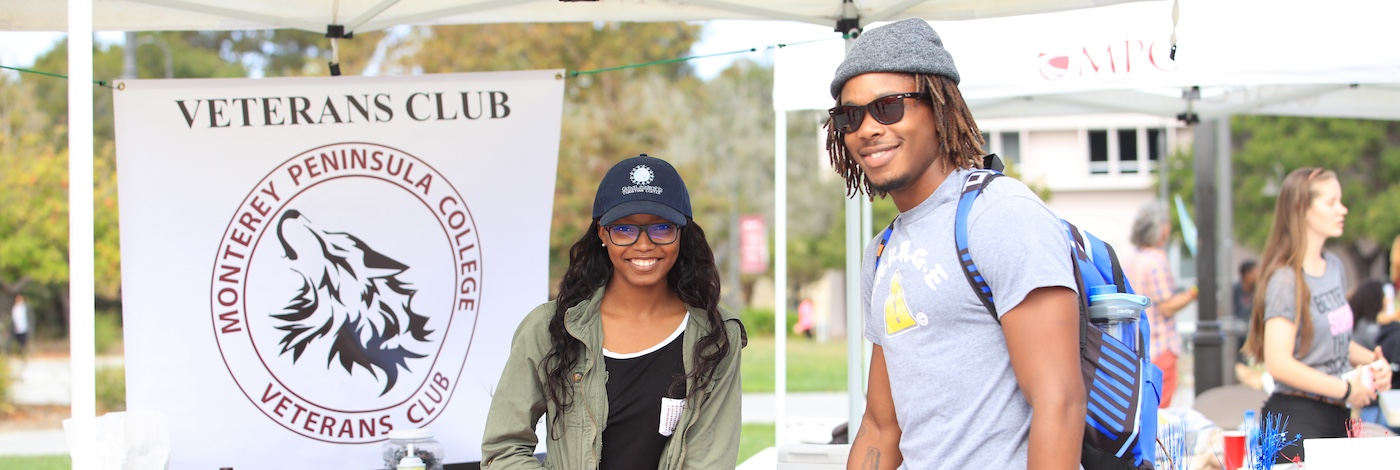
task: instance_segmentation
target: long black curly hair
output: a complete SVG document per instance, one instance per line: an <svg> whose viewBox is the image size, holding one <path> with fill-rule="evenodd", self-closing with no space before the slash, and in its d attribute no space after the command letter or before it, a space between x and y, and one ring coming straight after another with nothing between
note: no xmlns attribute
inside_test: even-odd
<svg viewBox="0 0 1400 470"><path fill-rule="evenodd" d="M553 316L549 324L551 348L544 358L542 365L546 372L546 395L557 411L556 420L572 405L571 374L586 346L565 330L565 312L570 308L589 299L595 291L608 283L613 273L613 265L599 235L599 223L595 218L582 236L571 248L569 265L560 283ZM702 228L688 217L687 224L680 229L678 259L667 274L667 284L685 304L705 310L711 328L698 340L695 352L695 366L686 376L686 381L694 386L691 391L704 390L709 384L721 360L729 354L731 345L718 306L720 298L720 278L713 254Z"/></svg>

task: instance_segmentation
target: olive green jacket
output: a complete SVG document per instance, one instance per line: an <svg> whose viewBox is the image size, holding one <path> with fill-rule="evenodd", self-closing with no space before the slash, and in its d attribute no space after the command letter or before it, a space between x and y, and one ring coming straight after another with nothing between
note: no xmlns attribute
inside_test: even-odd
<svg viewBox="0 0 1400 470"><path fill-rule="evenodd" d="M529 313L515 332L510 354L494 393L482 439L482 469L496 470L541 468L567 470L597 468L602 449L602 435L608 417L607 374L602 355L602 327L599 310L603 291L600 287L594 296L565 311L566 330L588 348L580 358L571 375L574 385L573 404L560 418L558 409L546 398L544 358L551 346L548 326L555 309L555 302L545 303ZM722 308L731 351L717 366L713 378L705 390L696 391L693 381L675 432L667 442L658 468L705 470L736 467L741 425L740 351L748 339L739 318ZM709 332L709 321L704 310L690 306L687 332ZM547 455L542 463L534 456L538 439L535 430L542 414L546 415ZM684 339L684 367L688 373L694 365L696 343L702 334L685 334Z"/></svg>

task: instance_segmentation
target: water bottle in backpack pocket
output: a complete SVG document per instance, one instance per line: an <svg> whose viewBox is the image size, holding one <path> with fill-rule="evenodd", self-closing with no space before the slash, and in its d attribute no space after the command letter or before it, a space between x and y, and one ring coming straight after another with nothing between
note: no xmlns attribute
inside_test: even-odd
<svg viewBox="0 0 1400 470"><path fill-rule="evenodd" d="M1085 352L1082 356L1086 390L1088 394L1084 453L1085 469L1150 469L1155 456L1156 413L1160 398L1161 371L1149 361L1141 325L1146 324L1144 310L1150 303L1146 297L1119 291L1120 287L1113 283L1088 287L1088 315L1091 328L1086 328L1084 338Z"/></svg>

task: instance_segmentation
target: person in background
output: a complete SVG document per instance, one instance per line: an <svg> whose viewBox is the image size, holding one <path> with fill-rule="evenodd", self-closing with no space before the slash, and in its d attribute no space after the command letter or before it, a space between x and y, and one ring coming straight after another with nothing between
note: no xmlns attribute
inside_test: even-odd
<svg viewBox="0 0 1400 470"><path fill-rule="evenodd" d="M826 147L834 170L844 178L848 193L891 198L900 212L890 227L867 246L859 273L865 338L874 343L870 360L866 408L846 461L850 469L1075 469L1079 467L1087 401L1080 365L1077 283L1070 257L1064 255L1070 240L1061 222L1026 185L1007 176L988 186L972 206L968 221L969 248L996 299L996 312L990 312L964 278L953 238L958 199L971 173L983 163L982 137L958 88L959 76L952 58L934 29L924 20L912 18L868 30L856 39L832 80Z"/></svg>
<svg viewBox="0 0 1400 470"><path fill-rule="evenodd" d="M797 314L798 318L793 327L794 334L799 334L804 336L810 340L814 337L813 331L814 325L813 313L814 307L814 302L809 299L804 299L797 305Z"/></svg>
<svg viewBox="0 0 1400 470"><path fill-rule="evenodd" d="M1124 271L1136 292L1149 298L1151 303L1146 312L1151 328L1150 351L1153 363L1159 367L1163 374L1160 408L1168 408L1178 385L1177 361L1181 351L1181 344L1174 316L1198 297L1195 287L1177 291L1165 247L1170 238L1171 224L1165 205L1159 202L1152 202L1140 208L1132 227L1130 238L1136 249L1123 259Z"/></svg>
<svg viewBox="0 0 1400 470"><path fill-rule="evenodd" d="M1370 351L1352 342L1353 315L1344 295L1346 283L1345 268L1336 255L1322 251L1326 239L1342 236L1347 209L1343 203L1341 187L1334 172L1317 167L1296 169L1287 176L1278 195L1272 228L1261 256L1261 277L1266 285L1256 293L1250 331L1244 349L1254 360L1263 362L1276 385L1264 405L1261 416L1271 413L1289 417L1287 432L1299 434L1303 439L1347 437L1348 406L1361 409L1375 400L1377 391L1388 390L1392 386L1390 368L1369 366L1383 355L1380 347ZM1302 446L1290 446L1279 453L1274 463L1284 463L1302 455ZM1374 386L1367 386L1361 373L1344 376L1354 366L1371 368Z"/></svg>
<svg viewBox="0 0 1400 470"><path fill-rule="evenodd" d="M14 339L12 349L17 354L23 357L27 355L27 340L29 336L30 327L27 307L23 295L17 295L14 302L11 315L12 319L13 339Z"/></svg>
<svg viewBox="0 0 1400 470"><path fill-rule="evenodd" d="M1239 278L1233 286L1234 317L1247 329L1253 305L1253 298L1258 278L1257 261L1251 259L1241 262L1238 268ZM1240 334L1240 344L1243 345L1244 335Z"/></svg>
<svg viewBox="0 0 1400 470"><path fill-rule="evenodd" d="M1393 296L1387 296L1385 291L1390 281L1371 280L1357 287L1348 298L1348 302L1352 309L1354 321L1353 331L1354 341L1359 345L1369 349L1379 347L1387 357L1387 362L1395 362L1396 351L1400 351L1400 324L1395 324L1392 305ZM1377 404L1373 403L1362 409L1361 417L1364 421L1373 422L1386 426L1390 426ZM1386 328L1392 328L1387 338L1390 344L1381 345L1379 341ZM1393 387L1395 374L1392 374Z"/></svg>
<svg viewBox="0 0 1400 470"><path fill-rule="evenodd" d="M1397 235L1392 244L1390 263L1390 273L1392 285L1397 289L1400 289L1400 235Z"/></svg>
<svg viewBox="0 0 1400 470"><path fill-rule="evenodd" d="M1377 338L1377 348L1382 351L1384 356L1394 369L1396 364L1400 364L1400 309L1396 309L1394 295L1385 297L1385 313L1378 317L1380 328ZM1400 387L1400 374L1392 374L1392 388ZM1400 423L1392 423L1393 427L1400 428Z"/></svg>
<svg viewBox="0 0 1400 470"><path fill-rule="evenodd" d="M1355 288L1349 296L1348 301L1353 313L1353 340L1363 348L1372 349L1376 347L1380 328L1381 315L1388 310L1387 301L1384 290L1387 281L1372 280L1366 282Z"/></svg>
<svg viewBox="0 0 1400 470"><path fill-rule="evenodd" d="M737 464L741 423L740 351L747 339L738 316L720 307L720 278L711 248L700 225L694 221L686 184L669 162L643 155L620 161L605 174L597 190L590 225L569 251L569 265L559 285L559 297L532 310L519 325L489 409L482 439L483 469L580 469L629 470L734 468ZM543 414L548 450L543 463L534 456L538 440L535 429Z"/></svg>

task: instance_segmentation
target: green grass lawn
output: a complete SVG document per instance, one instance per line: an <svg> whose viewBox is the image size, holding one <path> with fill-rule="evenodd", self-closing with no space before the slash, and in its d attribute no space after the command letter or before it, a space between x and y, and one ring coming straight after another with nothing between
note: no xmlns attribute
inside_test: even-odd
<svg viewBox="0 0 1400 470"><path fill-rule="evenodd" d="M741 463L764 449L774 445L775 433L775 428L773 424L747 424L742 426L738 463ZM65 455L59 456L44 456L26 457L12 456L0 457L0 469L31 470L71 470L71 464L70 457Z"/></svg>
<svg viewBox="0 0 1400 470"><path fill-rule="evenodd" d="M773 424L745 424L739 434L739 463L747 460L761 450L773 447L774 431ZM36 456L32 457L10 456L0 457L0 469L49 470L68 470L73 469L73 464L67 455L62 456ZM769 340L769 351L773 351L773 343ZM748 347L754 347L751 340ZM770 366L769 373L774 370ZM770 377L769 382L773 382Z"/></svg>
<svg viewBox="0 0 1400 470"><path fill-rule="evenodd" d="M775 426L771 424L744 424L742 428L738 463L741 463L764 449L774 445L775 435ZM57 456L6 456L0 457L0 469L47 470L71 470L71 464L70 457L65 455Z"/></svg>
<svg viewBox="0 0 1400 470"><path fill-rule="evenodd" d="M789 337L787 341L787 390L791 392L812 392L847 391L846 343L842 340L821 343L800 337ZM764 337L750 337L747 347L743 349L742 378L743 392L773 392L775 388L775 341L772 336Z"/></svg>
<svg viewBox="0 0 1400 470"><path fill-rule="evenodd" d="M49 470L71 470L71 461L69 456L65 455L57 456L0 456L0 469ZM770 442L772 432L770 427Z"/></svg>
<svg viewBox="0 0 1400 470"><path fill-rule="evenodd" d="M742 426L738 463L741 463L766 448L774 446L775 438L775 428L774 424L746 424Z"/></svg>

